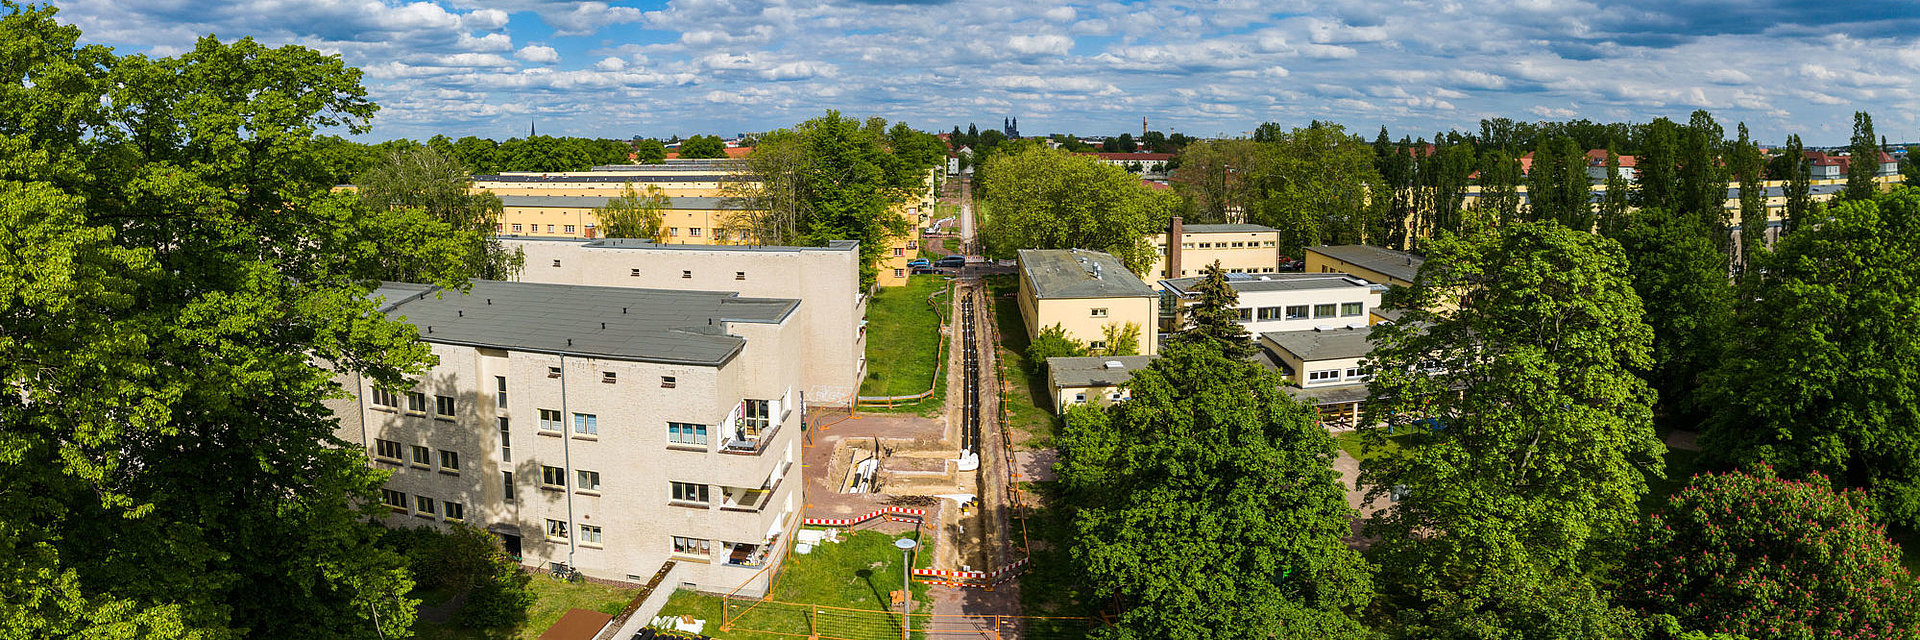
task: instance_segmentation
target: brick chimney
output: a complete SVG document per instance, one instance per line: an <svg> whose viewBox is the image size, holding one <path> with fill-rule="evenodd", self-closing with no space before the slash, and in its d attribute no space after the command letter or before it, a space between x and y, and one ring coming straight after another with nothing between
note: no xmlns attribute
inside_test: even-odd
<svg viewBox="0 0 1920 640"><path fill-rule="evenodd" d="M1167 270L1166 278L1172 279L1182 277L1182 246L1183 228L1182 217L1175 216L1170 220L1167 242L1167 256L1166 260Z"/></svg>

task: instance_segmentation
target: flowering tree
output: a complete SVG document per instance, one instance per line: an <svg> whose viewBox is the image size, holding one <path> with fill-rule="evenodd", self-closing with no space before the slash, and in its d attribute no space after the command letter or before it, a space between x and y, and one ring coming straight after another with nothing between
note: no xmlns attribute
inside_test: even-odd
<svg viewBox="0 0 1920 640"><path fill-rule="evenodd" d="M1920 592L1913 577L1900 563L1900 550L1861 507L1871 502L1863 491L1834 491L1824 476L1816 474L1805 480L1783 480L1764 464L1751 473L1704 474L1668 500L1667 507L1643 520L1645 541L1628 554L1622 573L1624 602L1651 614L1669 614L1688 630L1772 638L1913 638L1920 634Z"/></svg>

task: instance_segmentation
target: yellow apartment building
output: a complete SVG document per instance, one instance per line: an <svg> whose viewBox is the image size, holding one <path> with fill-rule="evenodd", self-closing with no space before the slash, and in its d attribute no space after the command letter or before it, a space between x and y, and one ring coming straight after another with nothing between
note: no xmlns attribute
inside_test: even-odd
<svg viewBox="0 0 1920 640"><path fill-rule="evenodd" d="M1353 275L1370 282L1392 286L1410 286L1424 261L1422 257L1408 252L1365 245L1323 245L1304 249L1304 273L1333 273Z"/></svg>
<svg viewBox="0 0 1920 640"><path fill-rule="evenodd" d="M1106 349L1104 329L1108 326L1137 325L1141 331L1137 351L1140 355L1157 353L1158 294L1108 253L1079 249L1067 250L1022 250L1018 252L1019 280L1017 300L1030 337L1037 336L1043 328L1061 325L1068 337L1097 349Z"/></svg>
<svg viewBox="0 0 1920 640"><path fill-rule="evenodd" d="M1146 275L1153 279L1171 279L1199 275L1217 260L1228 273L1275 273L1279 271L1278 231L1265 226L1249 224L1206 224L1184 225L1178 216L1171 220L1167 233L1153 235L1150 240L1156 250L1156 258Z"/></svg>
<svg viewBox="0 0 1920 640"><path fill-rule="evenodd" d="M502 236L548 238L591 238L602 237L595 209L604 207L614 194L590 196L499 196L503 205L503 218L495 227ZM669 199L662 221L663 237L655 239L663 244L730 244L731 240L725 227L729 218L737 211L727 198L707 197L675 197Z"/></svg>

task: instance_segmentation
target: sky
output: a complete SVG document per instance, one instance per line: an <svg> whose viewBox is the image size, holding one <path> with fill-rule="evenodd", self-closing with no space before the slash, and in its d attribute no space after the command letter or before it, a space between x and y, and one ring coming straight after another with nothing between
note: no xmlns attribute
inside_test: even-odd
<svg viewBox="0 0 1920 640"><path fill-rule="evenodd" d="M1017 116L1022 135L1139 133L1143 116L1153 129L1204 137L1242 135L1264 121L1292 127L1329 119L1371 139L1383 124L1397 137L1452 129L1476 131L1480 119L1644 121L1663 116L1683 122L1695 108L1712 110L1730 133L1743 120L1763 143L1777 144L1796 132L1810 145L1845 145L1856 109L1871 112L1878 132L1897 142L1920 140L1920 0L1704 1L1424 0L1060 2L1053 0L671 0L663 2L529 0L54 0L61 21L81 27L85 42L112 45L121 54L175 55L204 35L313 47L362 69L370 95L381 107L366 140L474 135L499 139L526 135L531 121L542 134L618 138L753 132L790 125L833 109L863 117L876 115L934 132L977 123L983 131Z"/></svg>

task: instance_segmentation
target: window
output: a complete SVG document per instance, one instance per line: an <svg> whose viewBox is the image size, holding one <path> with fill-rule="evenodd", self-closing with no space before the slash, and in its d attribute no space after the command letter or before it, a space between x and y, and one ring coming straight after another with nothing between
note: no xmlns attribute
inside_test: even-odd
<svg viewBox="0 0 1920 640"><path fill-rule="evenodd" d="M501 447L501 462L512 462L512 451L509 418L505 417L497 418Z"/></svg>
<svg viewBox="0 0 1920 640"><path fill-rule="evenodd" d="M523 230L523 224L519 223L515 223L511 225L513 232L518 233Z"/></svg>
<svg viewBox="0 0 1920 640"><path fill-rule="evenodd" d="M671 443L703 446L707 445L707 425L702 425L670 422L668 426L669 430L669 439Z"/></svg>
<svg viewBox="0 0 1920 640"><path fill-rule="evenodd" d="M599 491L601 486L600 483L600 475L597 471L577 470L577 489L584 491Z"/></svg>
<svg viewBox="0 0 1920 640"><path fill-rule="evenodd" d="M574 435L589 436L597 436L597 417L593 414L587 414L573 413L574 431Z"/></svg>
<svg viewBox="0 0 1920 640"><path fill-rule="evenodd" d="M562 375L562 369L557 366L552 366L548 368L548 378L560 378Z"/></svg>
<svg viewBox="0 0 1920 640"><path fill-rule="evenodd" d="M454 521L460 521L464 520L464 506L462 503L448 502L443 502L444 512L444 516L447 520Z"/></svg>
<svg viewBox="0 0 1920 640"><path fill-rule="evenodd" d="M539 429L544 432L558 432L562 430L560 412L556 410L546 409L539 409Z"/></svg>
<svg viewBox="0 0 1920 640"><path fill-rule="evenodd" d="M496 376L496 407L502 409L507 408L507 379L503 376Z"/></svg>
<svg viewBox="0 0 1920 640"><path fill-rule="evenodd" d="M642 271L638 268L631 268L630 271L630 277L640 277Z"/></svg>
<svg viewBox="0 0 1920 640"><path fill-rule="evenodd" d="M556 259L552 261L551 266L557 268L561 266L561 260ZM551 232L551 225L549 225L550 229Z"/></svg>
<svg viewBox="0 0 1920 640"><path fill-rule="evenodd" d="M680 228L674 227L669 229L669 237L677 237Z"/></svg>
<svg viewBox="0 0 1920 640"><path fill-rule="evenodd" d="M1105 341L1090 341L1088 345L1089 349L1093 351L1101 351L1105 349L1106 345Z"/></svg>
<svg viewBox="0 0 1920 640"><path fill-rule="evenodd" d="M426 394L419 392L408 392L408 411L413 413L424 414L427 409Z"/></svg>
<svg viewBox="0 0 1920 640"><path fill-rule="evenodd" d="M1330 304L1318 304L1314 305L1314 317L1319 318L1336 317L1338 305L1329 303Z"/></svg>
<svg viewBox="0 0 1920 640"><path fill-rule="evenodd" d="M578 527L579 531L579 542L586 544L598 545L602 544L602 530L600 526L582 524Z"/></svg>
<svg viewBox="0 0 1920 640"><path fill-rule="evenodd" d="M743 400L743 414L741 424L744 435L750 438L759 436L761 431L770 427L770 400Z"/></svg>
<svg viewBox="0 0 1920 640"><path fill-rule="evenodd" d="M417 515L434 515L436 511L434 499L429 497L415 495L415 510Z"/></svg>
<svg viewBox="0 0 1920 640"><path fill-rule="evenodd" d="M1235 310L1237 320L1241 322L1252 321L1254 308L1237 308Z"/></svg>
<svg viewBox="0 0 1920 640"><path fill-rule="evenodd" d="M372 393L372 401L375 406L390 409L398 409L398 398L393 392L375 388Z"/></svg>
<svg viewBox="0 0 1920 640"><path fill-rule="evenodd" d="M682 270L682 279L692 279L692 274L691 270Z"/></svg>
<svg viewBox="0 0 1920 640"><path fill-rule="evenodd" d="M553 520L550 519L546 521L546 536L550 539L564 540L568 538L568 530L567 523L563 521Z"/></svg>
<svg viewBox="0 0 1920 640"><path fill-rule="evenodd" d="M1277 320L1282 319L1282 307L1260 307L1257 313L1257 319L1262 321Z"/></svg>
<svg viewBox="0 0 1920 640"><path fill-rule="evenodd" d="M689 235L692 237L702 237L702 228L689 228Z"/></svg>
<svg viewBox="0 0 1920 640"><path fill-rule="evenodd" d="M575 225L563 225L563 229L564 233L571 234L575 232Z"/></svg>
<svg viewBox="0 0 1920 640"><path fill-rule="evenodd" d="M677 384L675 376L661 376L661 388L675 388Z"/></svg>
<svg viewBox="0 0 1920 640"><path fill-rule="evenodd" d="M1346 369L1345 374L1345 378L1349 380L1363 380L1367 377L1361 368L1355 367Z"/></svg>
<svg viewBox="0 0 1920 640"><path fill-rule="evenodd" d="M1364 304L1360 302L1341 303L1341 315L1345 317L1361 316L1364 311Z"/></svg>
<svg viewBox="0 0 1920 640"><path fill-rule="evenodd" d="M1090 316L1101 318L1108 317L1109 313L1109 308L1092 308L1090 311Z"/></svg>
<svg viewBox="0 0 1920 640"><path fill-rule="evenodd" d="M455 416L454 398L449 396L436 396L436 415L443 418L451 418Z"/></svg>
<svg viewBox="0 0 1920 640"><path fill-rule="evenodd" d="M892 248L892 255L897 257L904 256L904 249L899 247Z"/></svg>
<svg viewBox="0 0 1920 640"><path fill-rule="evenodd" d="M1084 403L1086 400L1086 393L1076 393L1074 399L1074 403Z"/></svg>
<svg viewBox="0 0 1920 640"><path fill-rule="evenodd" d="M502 471L503 487L503 499L508 502L512 502L514 499L515 491L514 474L510 471Z"/></svg>
<svg viewBox="0 0 1920 640"><path fill-rule="evenodd" d="M905 270L900 268L892 269L893 273L893 277L899 278L901 277L905 277Z"/></svg>
<svg viewBox="0 0 1920 640"><path fill-rule="evenodd" d="M1293 305L1285 307L1285 320L1299 320L1308 318L1308 306L1304 305Z"/></svg>
<svg viewBox="0 0 1920 640"><path fill-rule="evenodd" d="M1208 249L1212 247L1212 243L1202 242L1204 243L1199 243L1198 247L1201 249Z"/></svg>
<svg viewBox="0 0 1920 640"><path fill-rule="evenodd" d="M746 280L746 275L744 271L740 271L735 273L735 281L742 281Z"/></svg>
<svg viewBox="0 0 1920 640"><path fill-rule="evenodd" d="M710 555L710 541L705 539L696 539L677 536L672 536L672 553L680 555L700 556L704 557Z"/></svg>
<svg viewBox="0 0 1920 640"><path fill-rule="evenodd" d="M684 502L705 503L709 501L708 485L676 482L671 482L671 499L675 501Z"/></svg>
<svg viewBox="0 0 1920 640"><path fill-rule="evenodd" d="M425 446L415 445L412 448L412 463L417 466L426 467L431 465L431 449Z"/></svg>
<svg viewBox="0 0 1920 640"><path fill-rule="evenodd" d="M592 224L584 225L584 231L588 237L593 237L595 233L596 229L596 225Z"/></svg>
<svg viewBox="0 0 1920 640"><path fill-rule="evenodd" d="M608 384L613 384L617 382L617 376L616 372L610 371L604 371L602 378L602 382Z"/></svg>
<svg viewBox="0 0 1920 640"><path fill-rule="evenodd" d="M542 465L542 482L543 488L565 488L565 481L564 468Z"/></svg>
<svg viewBox="0 0 1920 640"><path fill-rule="evenodd" d="M460 467L459 460L459 455L457 452L448 450L440 450L440 471L447 472L458 473Z"/></svg>
<svg viewBox="0 0 1920 640"><path fill-rule="evenodd" d="M1244 243L1242 242L1232 242L1232 248L1244 248Z"/></svg>
<svg viewBox="0 0 1920 640"><path fill-rule="evenodd" d="M382 458L398 461L403 457L401 444L395 441L380 439L376 439L376 444L375 457Z"/></svg>
<svg viewBox="0 0 1920 640"><path fill-rule="evenodd" d="M554 233L554 224L546 224L547 229L546 229L548 233ZM558 266L557 264L554 266Z"/></svg>
<svg viewBox="0 0 1920 640"><path fill-rule="evenodd" d="M399 512L405 512L407 508L407 495L401 492L389 489L382 489L382 503Z"/></svg>
<svg viewBox="0 0 1920 640"><path fill-rule="evenodd" d="M725 229L715 228L712 233L713 240L717 243L722 243L726 242L728 238L728 234Z"/></svg>
<svg viewBox="0 0 1920 640"><path fill-rule="evenodd" d="M1308 378L1309 382L1331 381L1340 379L1341 370L1336 369L1331 370L1313 371L1308 373Z"/></svg>

